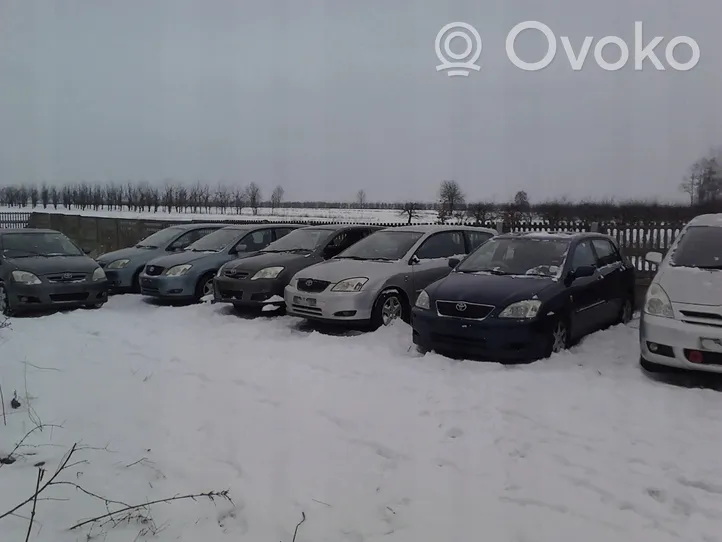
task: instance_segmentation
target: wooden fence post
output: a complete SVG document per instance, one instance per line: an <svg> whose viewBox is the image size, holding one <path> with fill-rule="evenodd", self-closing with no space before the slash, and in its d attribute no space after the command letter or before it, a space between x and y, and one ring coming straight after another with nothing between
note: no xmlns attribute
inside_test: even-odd
<svg viewBox="0 0 722 542"><path fill-rule="evenodd" d="M503 220L497 220L496 223L496 229L498 234L500 234L504 233L504 225Z"/></svg>

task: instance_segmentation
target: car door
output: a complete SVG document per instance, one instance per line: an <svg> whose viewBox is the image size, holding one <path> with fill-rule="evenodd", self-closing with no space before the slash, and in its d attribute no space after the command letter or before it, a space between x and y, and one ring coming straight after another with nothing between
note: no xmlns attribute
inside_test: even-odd
<svg viewBox="0 0 722 542"><path fill-rule="evenodd" d="M606 324L613 322L619 314L627 293L624 284L624 275L625 267L621 257L616 248L608 239L598 238L591 240L597 259L597 265L601 282L601 293L604 303L601 308L601 316Z"/></svg>
<svg viewBox="0 0 722 542"><path fill-rule="evenodd" d="M455 257L464 258L466 253L466 246L463 231L445 231L430 235L422 243L411 258L411 264L414 290L416 297L426 287L432 283L448 275L451 270L449 266L449 258Z"/></svg>
<svg viewBox="0 0 722 542"><path fill-rule="evenodd" d="M602 306L604 302L599 271L597 267L597 259L590 240L586 239L581 241L574 247L571 257L571 264L569 269L572 273L581 267L590 266L596 268L593 276L573 279L568 285L572 308L571 322L572 332L576 338L589 333L600 327L602 323Z"/></svg>

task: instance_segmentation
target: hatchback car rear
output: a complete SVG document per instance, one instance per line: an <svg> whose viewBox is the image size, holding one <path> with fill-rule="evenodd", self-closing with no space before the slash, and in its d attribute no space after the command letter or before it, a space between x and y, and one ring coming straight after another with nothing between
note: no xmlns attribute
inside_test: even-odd
<svg viewBox="0 0 722 542"><path fill-rule="evenodd" d="M640 363L644 369L655 372L678 369L722 373L722 214L716 215L703 215L694 219L682 230L665 257L656 252L647 253L647 262L660 265L647 293L641 320L639 337L641 354Z"/></svg>

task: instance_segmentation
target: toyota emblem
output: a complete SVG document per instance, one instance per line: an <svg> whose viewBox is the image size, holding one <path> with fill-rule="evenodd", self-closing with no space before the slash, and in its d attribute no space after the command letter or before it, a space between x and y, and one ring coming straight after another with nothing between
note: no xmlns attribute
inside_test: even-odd
<svg viewBox="0 0 722 542"><path fill-rule="evenodd" d="M309 287L313 285L313 281L314 280L310 279L305 282L305 285Z"/></svg>
<svg viewBox="0 0 722 542"><path fill-rule="evenodd" d="M154 266L150 266L149 268L149 272L153 272L155 271L155 267Z"/></svg>
<svg viewBox="0 0 722 542"><path fill-rule="evenodd" d="M62 276L62 278L67 280L72 278L72 274L70 273L64 273Z"/></svg>
<svg viewBox="0 0 722 542"><path fill-rule="evenodd" d="M463 302L459 302L461 303L457 303L456 307L457 311L462 312L466 310L467 308L467 304Z"/></svg>

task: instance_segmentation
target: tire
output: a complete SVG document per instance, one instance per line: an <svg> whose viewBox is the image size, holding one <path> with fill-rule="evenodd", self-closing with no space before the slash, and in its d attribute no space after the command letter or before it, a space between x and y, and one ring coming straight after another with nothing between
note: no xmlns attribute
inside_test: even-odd
<svg viewBox="0 0 722 542"><path fill-rule="evenodd" d="M548 333L546 349L546 357L548 358L553 354L558 353L568 348L570 344L570 330L567 318L561 318L554 321L550 327Z"/></svg>
<svg viewBox="0 0 722 542"><path fill-rule="evenodd" d="M209 294L213 294L213 280L215 275L215 271L210 273L207 273L200 278L196 286L195 295L195 299L197 302L201 302L202 298Z"/></svg>
<svg viewBox="0 0 722 542"><path fill-rule="evenodd" d="M140 267L134 274L132 279L132 283L130 288L130 292L132 293L141 294L140 279L140 275L144 267Z"/></svg>
<svg viewBox="0 0 722 542"><path fill-rule="evenodd" d="M0 316L9 317L13 315L13 311L10 305L8 296L4 284L0 283Z"/></svg>
<svg viewBox="0 0 722 542"><path fill-rule="evenodd" d="M374 305L371 317L371 329L375 330L383 326L387 326L397 319L408 321L409 313L408 305L402 295L394 291L381 292Z"/></svg>
<svg viewBox="0 0 722 542"><path fill-rule="evenodd" d="M627 325L632 319L634 312L634 305L632 297L623 298L623 302L616 320L615 323Z"/></svg>

